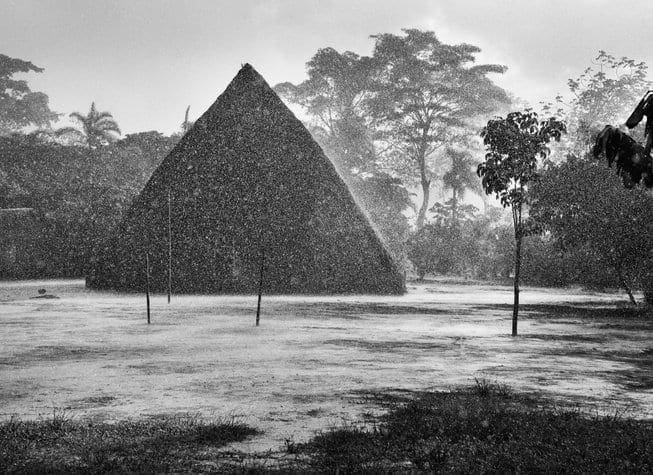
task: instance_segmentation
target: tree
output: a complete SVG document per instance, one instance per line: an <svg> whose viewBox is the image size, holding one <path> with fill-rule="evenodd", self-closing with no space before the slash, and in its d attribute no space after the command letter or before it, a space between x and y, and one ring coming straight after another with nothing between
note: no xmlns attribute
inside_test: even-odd
<svg viewBox="0 0 653 475"><path fill-rule="evenodd" d="M533 214L552 234L567 255L583 253L603 267L599 271L627 292L632 303L634 299L631 289L638 284L643 285L647 296L653 293L653 280L647 283L646 275L653 275L653 256L643 250L652 234L650 210L652 198L636 186L636 182L650 183L644 148L636 142L643 142L643 129L641 125L632 129L633 138L605 125L624 123L651 84L647 77L647 64L624 57L618 59L601 50L594 62L600 67L590 67L578 78L567 81L573 97L563 112L570 131L563 143L567 161L544 169L540 182L533 190ZM622 184L591 157L591 152L614 159ZM601 129L599 144L593 138ZM585 282L591 281L592 276L585 276ZM633 190L624 190L624 185Z"/></svg>
<svg viewBox="0 0 653 475"><path fill-rule="evenodd" d="M14 74L34 72L39 73L45 70L30 62L0 54L0 134L19 130L27 126L48 127L52 121L56 119L59 115L50 110L48 103L48 96L44 93L31 91L26 81L13 78Z"/></svg>
<svg viewBox="0 0 653 475"><path fill-rule="evenodd" d="M451 168L443 175L442 180L445 187L452 190L451 207L451 219L453 226L458 226L458 215L459 201L463 198L464 192L468 189L476 187L478 184L473 168L475 165L470 154L466 151L458 150L448 147L446 151L447 156L451 158Z"/></svg>
<svg viewBox="0 0 653 475"><path fill-rule="evenodd" d="M548 167L533 188L534 201L530 214L554 234L561 249L572 250L583 247L599 258L608 274L614 276L617 284L625 290L634 305L635 301L632 291L633 285L642 280L646 272L647 259L653 246L653 201L642 188L627 189L621 186L618 177L600 164L570 156L565 162Z"/></svg>
<svg viewBox="0 0 653 475"><path fill-rule="evenodd" d="M572 99L564 110L565 120L569 125L569 132L564 143L568 153L582 158L592 145L596 134L607 124L623 123L646 90L650 89L652 84L647 78L648 66L643 62L638 62L626 57L617 58L601 50L593 61L599 68L589 67L577 78L568 80L568 88L572 95ZM560 96L558 101L563 103Z"/></svg>
<svg viewBox="0 0 653 475"><path fill-rule="evenodd" d="M121 140L114 144L119 148L134 148L139 160L146 158L153 170L157 167L174 146L177 141L175 137L168 137L157 131L148 131L138 133L128 134Z"/></svg>
<svg viewBox="0 0 653 475"><path fill-rule="evenodd" d="M119 127L111 113L105 111L100 113L93 102L87 115L77 112L70 113L70 117L81 125L82 130L72 127L67 127L57 130L57 135L62 136L73 136L83 142L90 147L94 149L109 143L115 142L117 138L113 133L121 134Z"/></svg>
<svg viewBox="0 0 653 475"><path fill-rule="evenodd" d="M494 194L500 201L503 207L511 207L515 242L514 304L513 308L512 335L517 336L517 325L519 301L519 283L521 260L521 247L523 238L530 230L530 223L526 222L523 216L524 206L528 204L528 187L537 177L538 159L545 159L550 151L547 145L552 140L560 140L561 136L566 130L565 124L555 118L540 120L537 113L527 110L523 112L511 112L504 118L500 117L490 120L481 132L486 149L485 161L478 166L478 174L482 179L482 186L487 194Z"/></svg>
<svg viewBox="0 0 653 475"><path fill-rule="evenodd" d="M26 229L25 242L33 238L39 243L34 255L44 263L44 268L16 268L16 274L3 277L28 277L83 276L95 247L99 246L119 223L122 215L156 168L151 152L136 145L143 137L139 134L134 134L137 140L127 140L93 150L44 142L28 135L15 135L0 138L0 207L32 207L40 218L38 229ZM157 153L164 153L166 138L161 136ZM157 132L147 132L144 137L156 138Z"/></svg>
<svg viewBox="0 0 653 475"><path fill-rule="evenodd" d="M460 264L462 249L466 243L459 228L454 228L439 221L428 223L414 233L408 241L408 255L421 281L427 273L447 274L456 271Z"/></svg>
<svg viewBox="0 0 653 475"><path fill-rule="evenodd" d="M378 122L379 138L387 144L389 149L387 165L403 177L421 186L422 199L417 218L417 227L421 228L425 223L434 173L433 159L435 151L458 136L471 134L463 129L471 118L494 112L510 102L506 92L488 79L488 73L505 73L505 66L487 64L470 66L480 49L469 44L449 45L440 42L432 31L404 30L404 35L382 34L374 36L375 46L373 55L375 72L373 96L368 102L370 113Z"/></svg>
<svg viewBox="0 0 653 475"><path fill-rule="evenodd" d="M311 118L311 131L322 143L326 143L333 152L339 166L349 172L353 170L367 170L374 167L377 158L372 139L373 125L365 109L365 103L370 95L374 73L372 60L349 51L340 53L331 47L318 50L307 64L308 79L297 85L287 82L276 85L275 90L286 99L303 107Z"/></svg>

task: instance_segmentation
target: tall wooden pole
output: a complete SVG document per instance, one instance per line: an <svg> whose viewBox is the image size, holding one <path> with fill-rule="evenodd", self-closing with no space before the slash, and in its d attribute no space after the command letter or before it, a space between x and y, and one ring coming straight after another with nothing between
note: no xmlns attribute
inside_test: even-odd
<svg viewBox="0 0 653 475"><path fill-rule="evenodd" d="M146 295L147 317L147 323L150 324L150 282L149 259L149 253L150 252L146 253Z"/></svg>
<svg viewBox="0 0 653 475"><path fill-rule="evenodd" d="M167 301L170 305L171 295L172 269L172 248L171 225L171 193L169 188L168 193L168 245L168 286Z"/></svg>
<svg viewBox="0 0 653 475"><path fill-rule="evenodd" d="M265 255L264 253L264 249L261 250L260 269L260 274L258 292L257 312L256 315L256 326L259 326L260 316L261 300L263 283L264 265L264 259Z"/></svg>

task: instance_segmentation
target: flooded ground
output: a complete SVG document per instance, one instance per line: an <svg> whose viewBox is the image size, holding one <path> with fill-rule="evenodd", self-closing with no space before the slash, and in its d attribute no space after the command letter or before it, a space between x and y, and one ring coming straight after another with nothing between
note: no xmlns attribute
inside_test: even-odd
<svg viewBox="0 0 653 475"><path fill-rule="evenodd" d="M410 285L405 296L322 296L310 297L264 296L260 327L254 327L256 298L252 296L173 296L170 306L160 294L152 299L152 325L146 325L145 296L86 290L82 281L0 282L0 417L39 418L62 410L74 417L107 420L184 412L240 418L264 433L230 449L258 452L279 449L288 441L304 441L317 430L362 420L380 411L377 394L446 389L472 383L476 377L503 383L517 390L537 392L603 412L627 411L632 417L653 418L653 316L629 310L622 295L565 290L523 289L519 338L510 337L512 289L508 287L430 282ZM39 287L58 297L35 299Z"/></svg>

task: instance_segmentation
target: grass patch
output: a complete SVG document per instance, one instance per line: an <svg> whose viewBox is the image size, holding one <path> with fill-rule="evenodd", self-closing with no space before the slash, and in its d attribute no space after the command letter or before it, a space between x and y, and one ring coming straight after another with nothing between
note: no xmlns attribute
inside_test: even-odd
<svg viewBox="0 0 653 475"><path fill-rule="evenodd" d="M38 421L26 421L15 418L0 423L0 473L148 473L205 471L207 466L214 468L221 465L223 454L216 450L230 442L240 441L258 432L254 429L233 420L222 420L206 421L197 416L167 416L137 420L127 420L114 423L94 423L86 421L76 421L64 412L54 411L51 417Z"/></svg>
<svg viewBox="0 0 653 475"><path fill-rule="evenodd" d="M653 311L647 306L607 306L602 302L589 302L581 304L520 304L520 313L525 317L548 320L557 319L578 319L590 321L596 321L607 320L618 329L631 329L635 324L637 329L650 329L653 325ZM476 311L480 312L489 310L510 312L513 308L512 304L484 304L473 306L471 312ZM617 320L621 322L612 323Z"/></svg>
<svg viewBox="0 0 653 475"><path fill-rule="evenodd" d="M586 414L577 409L561 409L552 402L514 393L504 386L479 380L472 387L458 391L422 394L409 402L396 405L372 428L350 426L335 428L319 435L307 443L293 446L294 451L308 456L310 470L322 472L359 473L418 471L454 473L559 473L650 473L653 469L653 421L632 420L616 416L609 417Z"/></svg>

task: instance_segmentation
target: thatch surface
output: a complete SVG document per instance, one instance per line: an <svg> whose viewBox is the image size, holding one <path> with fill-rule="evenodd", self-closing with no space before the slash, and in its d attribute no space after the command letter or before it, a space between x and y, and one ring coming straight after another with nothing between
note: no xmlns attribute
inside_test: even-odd
<svg viewBox="0 0 653 475"><path fill-rule="evenodd" d="M187 133L161 164L134 202L87 277L89 287L141 291L145 286L145 253L149 252L151 267L151 286L156 291L165 291L167 285L168 253L168 192L171 198L173 293L248 293L257 291L260 257L264 253L264 290L275 293L400 293L404 291L403 276L358 207L333 165L306 129L251 66L245 65L224 92Z"/></svg>

